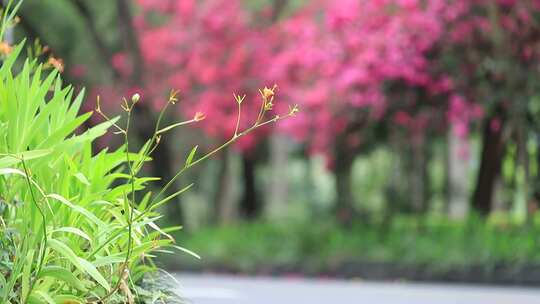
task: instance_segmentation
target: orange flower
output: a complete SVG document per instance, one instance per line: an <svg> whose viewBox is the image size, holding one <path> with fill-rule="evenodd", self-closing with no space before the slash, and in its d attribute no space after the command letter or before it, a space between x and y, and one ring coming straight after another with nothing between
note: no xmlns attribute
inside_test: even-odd
<svg viewBox="0 0 540 304"><path fill-rule="evenodd" d="M269 88L265 86L261 93L262 93L262 96L267 100L269 100L273 98L275 94L275 90L277 89L277 85L275 85L271 88Z"/></svg>
<svg viewBox="0 0 540 304"><path fill-rule="evenodd" d="M8 43L4 42L0 42L0 54L7 55L12 52L12 48Z"/></svg>
<svg viewBox="0 0 540 304"><path fill-rule="evenodd" d="M265 86L263 90L259 90L264 102L264 111L268 111L272 110L273 106L273 102L275 93L276 88L277 90L277 85L275 85L271 88L269 88Z"/></svg>
<svg viewBox="0 0 540 304"><path fill-rule="evenodd" d="M50 57L48 61L48 64L52 66L61 72L65 71L64 70L64 65L63 60L58 58Z"/></svg>

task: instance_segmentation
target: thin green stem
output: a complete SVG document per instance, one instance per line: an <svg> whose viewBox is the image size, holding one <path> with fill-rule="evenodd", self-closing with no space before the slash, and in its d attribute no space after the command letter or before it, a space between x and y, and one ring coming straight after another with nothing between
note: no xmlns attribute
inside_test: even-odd
<svg viewBox="0 0 540 304"><path fill-rule="evenodd" d="M137 215L134 214L135 199L135 181L137 172L142 168L142 165L146 159L155 149L159 143L160 135L176 127L188 124L200 120L196 118L184 122L180 122L164 128L160 129L161 121L169 104L176 99L172 94L168 102L160 112L155 127L154 132L152 136L141 153L142 157L139 162L132 164L129 154L129 140L128 136L131 122L131 115L135 105L135 101L130 105L125 101L124 109L128 114L126 129L124 130L115 124L123 135L126 143L125 145L126 160L130 176L131 194L131 199L128 199L128 195L125 195L126 202L129 207L129 219L127 224L122 226L118 229L104 242L99 247L92 251L88 257L91 258L99 252L123 232L126 227L128 228L128 239L126 256L116 286L105 296L100 300L103 301L109 297L120 288L126 270L129 269L129 261L133 250L132 246L133 242L133 222L142 218L151 210L150 208ZM158 194L154 196L149 204L151 207L166 192L185 171L205 160L209 158L236 141L243 136L256 129L289 117L294 115L294 110L283 116L277 115L271 119L261 122L264 118L266 111L266 105L264 100L263 100L259 114L253 125L239 133L241 114L241 102L237 98L238 106L238 114L234 133L232 137L224 143L198 159L188 163L177 172L173 178L169 180L165 186L161 188ZM105 119L110 120L106 115L101 112L98 105L98 111Z"/></svg>
<svg viewBox="0 0 540 304"><path fill-rule="evenodd" d="M172 129L177 127L187 125L196 122L196 120L194 119L189 120L180 122L179 122L164 128L157 131L155 134L159 135L168 131Z"/></svg>
<svg viewBox="0 0 540 304"><path fill-rule="evenodd" d="M132 234L133 224L134 207L135 203L135 178L136 178L131 161L129 155L129 140L128 136L129 132L131 119L131 115L133 108L133 106L127 110L128 115L127 119L125 132L123 132L126 145L126 160L130 176L131 193L131 201L125 194L126 203L129 209L127 212L129 212L127 228L128 228L128 239L126 256L120 272L118 281L114 288L105 296L101 298L102 302L116 292L120 288L125 272L129 270L129 260L132 254L132 248L133 238Z"/></svg>
<svg viewBox="0 0 540 304"><path fill-rule="evenodd" d="M238 112L237 117L235 130L234 135L235 137L236 135L237 137L239 128L241 116L241 103L239 102L237 102L238 108Z"/></svg>
<svg viewBox="0 0 540 304"><path fill-rule="evenodd" d="M45 214L39 205L36 199L33 189L29 171L24 160L24 157L21 157L21 162L23 169L25 173L25 177L31 198L42 218L42 222L43 240L44 244L48 243L47 231L46 226L46 218ZM38 264L36 269L36 275L33 280L32 284L30 286L28 295L30 294L42 268L44 262L45 256L45 246L40 246L39 255L40 255Z"/></svg>

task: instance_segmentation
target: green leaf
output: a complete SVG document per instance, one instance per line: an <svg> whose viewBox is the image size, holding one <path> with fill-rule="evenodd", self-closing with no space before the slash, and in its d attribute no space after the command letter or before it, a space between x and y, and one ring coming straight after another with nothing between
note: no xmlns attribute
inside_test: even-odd
<svg viewBox="0 0 540 304"><path fill-rule="evenodd" d="M148 211L152 211L168 202L169 201L180 195L191 188L194 184L193 183L189 185L178 191L174 193L154 204L149 207Z"/></svg>
<svg viewBox="0 0 540 304"><path fill-rule="evenodd" d="M198 259L202 259L201 258L199 255L192 251L183 247L175 245L172 245L172 247L177 249L194 257Z"/></svg>
<svg viewBox="0 0 540 304"><path fill-rule="evenodd" d="M188 158L186 160L185 167L189 167L190 166L192 162L198 147L198 145L193 148L188 156Z"/></svg>
<svg viewBox="0 0 540 304"><path fill-rule="evenodd" d="M0 75L4 75L8 73L8 72L12 67L19 55L25 43L25 41L23 41L17 45L8 56L2 63L0 70Z"/></svg>
<svg viewBox="0 0 540 304"><path fill-rule="evenodd" d="M89 220L95 224L99 226L105 226L105 223L98 218L91 212L80 206L74 204L69 201L63 197L57 194L50 194L46 196L53 199L54 199L62 203L70 208L74 211L75 211L83 215Z"/></svg>
<svg viewBox="0 0 540 304"><path fill-rule="evenodd" d="M93 114L89 112L82 115L71 121L66 123L60 128L56 130L41 142L38 147L46 147L61 141L69 135L75 130L79 127Z"/></svg>
<svg viewBox="0 0 540 304"><path fill-rule="evenodd" d="M125 254L122 255L115 256L111 256L97 257L93 263L96 267L109 266L113 264L117 264L125 262Z"/></svg>
<svg viewBox="0 0 540 304"><path fill-rule="evenodd" d="M54 232L66 232L74 234L79 236L89 241L90 242L92 242L92 240L88 234L77 228L73 227L62 227L51 231Z"/></svg>
<svg viewBox="0 0 540 304"><path fill-rule="evenodd" d="M50 277L63 281L67 283L71 286L81 291L86 291L86 289L81 281L70 271L62 267L58 266L50 265L52 266L47 266L42 269L39 275L39 278Z"/></svg>
<svg viewBox="0 0 540 304"><path fill-rule="evenodd" d="M73 176L79 180L79 181L85 185L90 186L91 184L84 174L80 172L77 173Z"/></svg>
<svg viewBox="0 0 540 304"><path fill-rule="evenodd" d="M3 273L0 273L0 294L3 294L4 293L4 289L7 285L7 281L6 278L5 278Z"/></svg>
<svg viewBox="0 0 540 304"><path fill-rule="evenodd" d="M91 276L91 277L108 291L110 290L110 286L103 276L99 272L93 264L82 258L77 256L68 246L54 239L49 239L48 244L51 248L66 258L78 269Z"/></svg>
<svg viewBox="0 0 540 304"><path fill-rule="evenodd" d="M46 301L46 303L51 304L56 304L55 300L47 293L41 290L33 290L31 296L29 297L33 299L31 300L34 301L34 295L40 296L38 297ZM39 303L43 303L43 301L39 301L41 302L36 302Z"/></svg>
<svg viewBox="0 0 540 304"><path fill-rule="evenodd" d="M78 256L73 252L73 250L63 243L55 239L49 238L47 243L49 247L58 253L63 256L68 260L77 268L81 269L82 267L78 260Z"/></svg>
<svg viewBox="0 0 540 304"><path fill-rule="evenodd" d="M140 203L139 202L138 210L144 211L146 209L147 205L150 201L150 200L152 193L151 191L148 191L144 196Z"/></svg>
<svg viewBox="0 0 540 304"><path fill-rule="evenodd" d="M22 297L23 303L25 302L26 298L26 297L29 293L31 287L30 284L30 274L33 263L34 256L35 250L32 249L28 251L25 264L23 268L21 283L22 291Z"/></svg>
<svg viewBox="0 0 540 304"><path fill-rule="evenodd" d="M55 303L59 303L68 304L66 303L73 304L81 304L86 302L81 298L75 296L73 295L63 294L61 295L54 296L54 299Z"/></svg>
<svg viewBox="0 0 540 304"><path fill-rule="evenodd" d="M10 155L6 155L0 158L0 168L5 168L19 163L23 158L25 161L42 157L52 153L52 149L41 149L39 150L34 150L17 153Z"/></svg>
<svg viewBox="0 0 540 304"><path fill-rule="evenodd" d="M0 168L0 175L9 175L13 174L18 175L25 177L26 177L26 174L22 171L17 169L9 168Z"/></svg>
<svg viewBox="0 0 540 304"><path fill-rule="evenodd" d="M93 278L102 286L109 292L111 288L109 284L93 264L86 260L82 258L78 258L79 262L82 266L85 272L87 273Z"/></svg>

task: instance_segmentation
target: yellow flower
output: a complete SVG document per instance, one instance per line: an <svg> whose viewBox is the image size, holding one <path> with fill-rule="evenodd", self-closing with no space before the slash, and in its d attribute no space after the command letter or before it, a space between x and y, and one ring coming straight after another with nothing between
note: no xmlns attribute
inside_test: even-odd
<svg viewBox="0 0 540 304"><path fill-rule="evenodd" d="M275 91L276 86L274 85L275 86L271 89L267 87L264 87L263 92L262 90L263 96L266 100L273 98L275 94L274 89Z"/></svg>

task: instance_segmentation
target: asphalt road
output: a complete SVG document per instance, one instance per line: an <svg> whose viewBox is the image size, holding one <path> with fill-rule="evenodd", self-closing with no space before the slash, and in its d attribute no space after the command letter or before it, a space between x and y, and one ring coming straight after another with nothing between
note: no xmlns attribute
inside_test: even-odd
<svg viewBox="0 0 540 304"><path fill-rule="evenodd" d="M326 304L370 303L385 304L515 304L540 304L540 289L526 288L495 287L456 285L446 285L407 283L381 283L357 281L311 280L296 278L260 278L207 275L176 274L180 285L178 292L188 303L197 304Z"/></svg>

